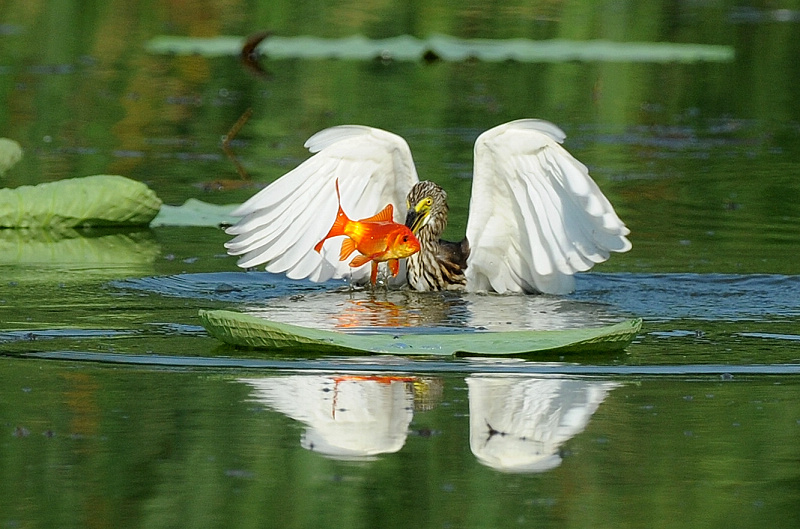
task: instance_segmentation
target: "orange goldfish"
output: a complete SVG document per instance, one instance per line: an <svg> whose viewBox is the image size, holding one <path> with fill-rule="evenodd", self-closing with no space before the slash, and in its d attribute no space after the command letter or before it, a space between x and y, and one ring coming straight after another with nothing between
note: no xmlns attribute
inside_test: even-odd
<svg viewBox="0 0 800 529"><path fill-rule="evenodd" d="M374 216L356 221L349 219L342 209L339 188L337 179L336 184L337 199L339 204L336 219L328 234L314 247L315 251L320 252L325 241L332 237L343 235L349 237L342 242L340 253L340 261L345 261L356 249L361 255L356 256L348 265L352 267L358 267L372 261L370 281L374 285L377 279L378 262L387 261L392 275L396 276L399 271L399 259L408 257L420 250L420 243L408 227L393 221L393 207L391 203Z"/></svg>

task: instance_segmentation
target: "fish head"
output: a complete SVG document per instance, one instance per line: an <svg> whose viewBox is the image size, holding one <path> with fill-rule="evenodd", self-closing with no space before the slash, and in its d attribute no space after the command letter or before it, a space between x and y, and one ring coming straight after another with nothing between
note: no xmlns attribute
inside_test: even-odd
<svg viewBox="0 0 800 529"><path fill-rule="evenodd" d="M419 241L412 231L404 225L398 224L388 239L388 252L392 258L398 259L408 257L420 250L420 245Z"/></svg>

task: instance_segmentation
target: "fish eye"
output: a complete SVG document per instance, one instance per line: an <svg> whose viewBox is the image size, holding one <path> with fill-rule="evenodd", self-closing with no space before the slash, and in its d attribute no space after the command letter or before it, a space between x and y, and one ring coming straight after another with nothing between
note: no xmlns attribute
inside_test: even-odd
<svg viewBox="0 0 800 529"><path fill-rule="evenodd" d="M408 242L408 238L409 239L407 235L406 235L404 236L403 237L403 242Z"/></svg>

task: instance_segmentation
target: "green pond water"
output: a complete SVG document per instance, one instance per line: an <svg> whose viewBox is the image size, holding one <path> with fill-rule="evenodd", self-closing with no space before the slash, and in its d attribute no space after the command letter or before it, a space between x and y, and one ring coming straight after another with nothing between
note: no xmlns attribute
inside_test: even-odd
<svg viewBox="0 0 800 529"><path fill-rule="evenodd" d="M570 296L480 296L348 291L337 283L317 285L239 269L223 248L228 237L217 227L161 227L134 230L0 231L0 529L38 527L798 527L800 516L800 107L795 89L800 83L800 5L793 1L763 4L643 2L263 2L57 2L0 0L0 135L20 142L26 154L0 181L5 188L95 174L120 174L146 183L170 206L194 198L216 204L239 203L308 157L302 142L324 127L353 122L390 129L408 139L421 177L442 183L451 199L450 239L463 236L471 183L472 143L483 130L512 119L534 117L553 121L567 133L566 148L585 164L631 230L633 249L580 276ZM341 356L232 349L206 335L196 315L200 309L234 309L299 324L359 331L405 328L426 332L576 327L643 317L643 330L625 352L564 357L413 359L396 356ZM237 37L270 30L256 73L235 56ZM253 113L230 146L251 179L244 182L222 148L222 138L249 107Z"/></svg>

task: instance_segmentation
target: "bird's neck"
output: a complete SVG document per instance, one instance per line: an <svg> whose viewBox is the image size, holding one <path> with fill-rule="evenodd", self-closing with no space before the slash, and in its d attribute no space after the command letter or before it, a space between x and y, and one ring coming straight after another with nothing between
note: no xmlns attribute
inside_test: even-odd
<svg viewBox="0 0 800 529"><path fill-rule="evenodd" d="M437 244L440 238L441 232L437 232L433 230L431 226L425 226L419 230L417 234L417 237L420 242L422 247L425 248L427 242L430 248Z"/></svg>

